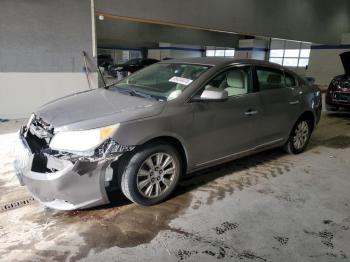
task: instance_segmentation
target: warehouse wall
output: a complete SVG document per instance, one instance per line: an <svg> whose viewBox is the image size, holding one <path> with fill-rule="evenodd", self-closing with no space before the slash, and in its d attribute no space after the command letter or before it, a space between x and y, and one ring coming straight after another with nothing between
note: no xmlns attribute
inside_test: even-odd
<svg viewBox="0 0 350 262"><path fill-rule="evenodd" d="M205 28L225 31L242 33L250 35L266 36L305 41L326 44L340 44L341 34L350 32L350 1L346 0L335 0L331 1L327 0L252 0L204 0L200 1L192 0L180 0L176 1L164 0L150 0L146 1L132 0L127 1L117 0L98 0L96 3L96 11L116 15L133 17L201 27Z"/></svg>
<svg viewBox="0 0 350 262"><path fill-rule="evenodd" d="M344 53L342 52L350 51L350 44L349 47L345 46L341 47L329 46L314 46L310 54L310 60L308 68L306 71L306 75L309 76L314 77L316 83L322 86L328 86L333 77L339 75L344 74L344 70L339 54Z"/></svg>
<svg viewBox="0 0 350 262"><path fill-rule="evenodd" d="M83 72L83 59L81 53L84 49L92 58L92 37L90 0L84 0L77 1L63 0L49 1L43 0L1 0L0 13L0 118L13 118L26 117L39 106L53 99L82 90L86 90L88 87L86 78ZM95 88L97 82L96 73L91 79ZM93 58L91 64L96 63Z"/></svg>
<svg viewBox="0 0 350 262"><path fill-rule="evenodd" d="M202 57L204 54L204 50L202 46L186 45L181 45L165 43L159 43L159 48L153 48L148 50L148 57L160 60L162 60L165 58L179 58L198 57Z"/></svg>
<svg viewBox="0 0 350 262"><path fill-rule="evenodd" d="M169 43L194 45L221 46L236 47L241 36L235 34L231 34L207 31L205 30L198 30L151 24L109 18L105 17L102 21L96 19L96 30L98 41L98 45L102 47L123 47L136 48L141 46L152 47L152 43L164 42Z"/></svg>

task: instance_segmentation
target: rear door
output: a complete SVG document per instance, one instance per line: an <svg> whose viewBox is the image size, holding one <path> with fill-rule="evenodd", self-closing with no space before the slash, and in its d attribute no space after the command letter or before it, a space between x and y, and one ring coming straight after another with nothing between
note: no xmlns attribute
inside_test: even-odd
<svg viewBox="0 0 350 262"><path fill-rule="evenodd" d="M255 82L258 87L263 107L263 119L260 130L261 132L258 139L260 144L279 142L288 137L291 127L293 124L299 111L300 104L299 97L300 95L297 81L293 75L275 68L257 66L255 69Z"/></svg>

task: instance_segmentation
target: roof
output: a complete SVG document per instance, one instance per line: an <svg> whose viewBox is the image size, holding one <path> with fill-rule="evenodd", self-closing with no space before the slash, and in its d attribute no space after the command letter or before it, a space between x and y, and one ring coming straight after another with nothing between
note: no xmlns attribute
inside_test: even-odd
<svg viewBox="0 0 350 262"><path fill-rule="evenodd" d="M181 63L198 64L214 66L216 66L234 63L245 63L257 65L265 65L282 67L280 65L266 61L262 60L246 59L239 59L220 57L197 57L193 58L184 58L174 59L162 61L162 63L170 63L168 62L175 63Z"/></svg>

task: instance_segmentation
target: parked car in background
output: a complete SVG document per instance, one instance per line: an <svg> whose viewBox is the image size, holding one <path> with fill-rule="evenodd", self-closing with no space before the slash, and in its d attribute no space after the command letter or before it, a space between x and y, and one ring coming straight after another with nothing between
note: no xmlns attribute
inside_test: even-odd
<svg viewBox="0 0 350 262"><path fill-rule="evenodd" d="M19 133L15 165L16 173L22 185L26 185L33 196L47 206L65 210L91 207L108 203L116 188L120 188L124 195L132 201L141 205L152 205L164 201L175 189L181 176L202 169L275 147L283 147L288 153L299 154L305 150L311 135L320 118L322 101L319 89L300 76L279 65L257 60L239 60L213 57L207 58L175 59L154 64L139 71L112 86L79 93L48 103L34 113L26 126L22 127Z"/></svg>
<svg viewBox="0 0 350 262"><path fill-rule="evenodd" d="M109 67L114 64L114 61L112 57L110 56L112 55L103 55L101 54L97 56L97 60L98 64L99 67L103 67L105 70Z"/></svg>
<svg viewBox="0 0 350 262"><path fill-rule="evenodd" d="M132 59L127 62L123 64L115 65L109 67L108 71L110 74L111 75L116 78L118 77L118 72L122 73L123 76L125 76L129 74L129 73L133 73L145 67L155 63L159 62L159 60L153 59L149 59L135 58L137 59Z"/></svg>
<svg viewBox="0 0 350 262"><path fill-rule="evenodd" d="M326 95L326 109L330 111L336 111L341 108L350 109L350 51L341 54L340 56L345 72L345 74L334 77L329 86Z"/></svg>

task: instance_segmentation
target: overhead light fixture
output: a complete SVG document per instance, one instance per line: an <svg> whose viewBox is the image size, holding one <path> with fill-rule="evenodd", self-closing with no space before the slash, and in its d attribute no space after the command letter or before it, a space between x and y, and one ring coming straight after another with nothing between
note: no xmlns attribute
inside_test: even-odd
<svg viewBox="0 0 350 262"><path fill-rule="evenodd" d="M99 20L103 21L104 20L104 16L103 15L99 15L98 18Z"/></svg>

